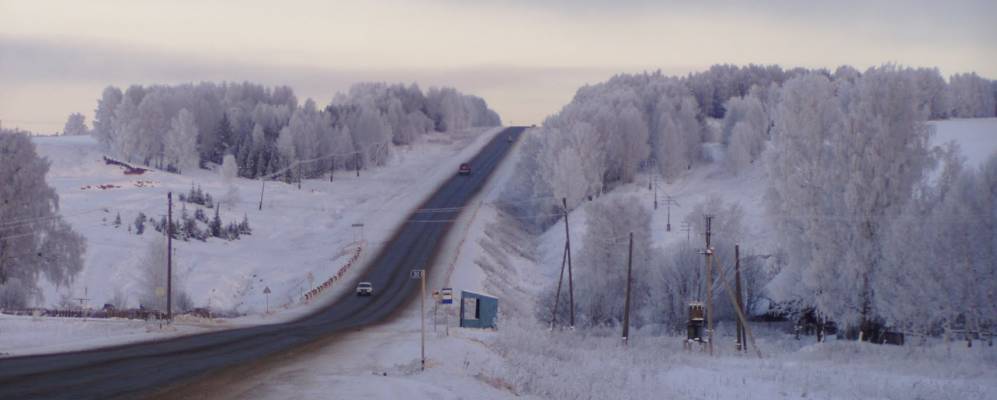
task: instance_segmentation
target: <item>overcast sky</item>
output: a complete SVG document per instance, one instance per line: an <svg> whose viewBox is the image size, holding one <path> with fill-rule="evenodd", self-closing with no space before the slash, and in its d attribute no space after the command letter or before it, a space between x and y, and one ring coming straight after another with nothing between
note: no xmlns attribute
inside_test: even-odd
<svg viewBox="0 0 997 400"><path fill-rule="evenodd" d="M569 101L579 86L605 80L616 73L659 69L674 75L703 69L714 63L757 63L830 68L846 63L862 69L889 61L910 66L938 66L944 75L974 71L988 78L997 78L997 1L830 1L821 6L804 1L723 1L709 2L617 0L397 1L160 1L92 0L86 1L0 0L0 119L5 125L46 133L60 130L69 112L85 112L89 124L102 87L112 85L249 80L269 85L290 84L302 100L310 96L323 105L337 92L358 81L418 82L421 86L448 85L482 97L510 124L538 123Z"/></svg>

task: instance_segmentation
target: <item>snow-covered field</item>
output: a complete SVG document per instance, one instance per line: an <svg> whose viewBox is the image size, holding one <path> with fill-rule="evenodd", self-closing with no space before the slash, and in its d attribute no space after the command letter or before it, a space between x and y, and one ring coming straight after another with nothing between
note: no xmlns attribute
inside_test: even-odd
<svg viewBox="0 0 997 400"><path fill-rule="evenodd" d="M511 173L514 160L506 160L473 207L463 214L445 246L434 276L430 277L432 290L444 286L489 292L500 296L503 315L497 332L456 329L456 314L450 314L450 336L443 336L443 326L427 336L427 371L419 371L419 309L417 303L389 323L343 334L324 348L277 365L215 397L302 399L321 396L383 398L589 398L765 399L774 398L868 399L989 399L997 393L997 351L994 347L936 344L898 347L834 341L817 345L810 337L797 342L783 324L753 324L754 333L764 358L732 352L731 326L719 325L717 356L683 351L680 338L663 335L651 328L632 331L629 347L621 346L616 329L593 332L550 331L534 322L532 301L547 281L555 279L563 245L564 226L559 222L539 236L522 239L534 242L535 252L509 245L495 223L503 219L495 204L496 196ZM742 244L760 253L771 250L774 234L765 223L764 195L767 183L760 167L732 176L719 166L700 166L670 185L659 181L659 202L668 193L681 204L671 210L672 232L665 231L666 211L662 204L651 214L655 246L684 242L687 234L680 230L681 222L694 206L715 194L742 204L749 239ZM997 119L938 121L934 144L958 140L972 168L997 149ZM644 175L635 184L620 187L608 196L635 194L650 206L654 200ZM576 241L587 231L584 205L570 214L572 235ZM272 206L291 204L298 189L281 186ZM248 211L255 237L267 217ZM357 208L340 209L343 226L348 227ZM293 203L315 209L327 203L312 199ZM306 182L303 198L311 198L309 188L320 191L319 182ZM307 218L290 207L289 225ZM320 264L319 260L303 259L302 265ZM337 245L344 246L353 238L346 235ZM181 190L187 182L173 182ZM106 232L115 233L111 227L101 226Z"/></svg>
<svg viewBox="0 0 997 400"><path fill-rule="evenodd" d="M211 237L207 242L174 240L174 267L181 289L190 294L196 306L248 315L241 318L216 321L182 320L165 331L154 325L112 319L98 322L0 315L0 353L23 354L82 348L293 318L343 290L361 268L357 267L310 305L300 305L301 295L310 288L309 274L316 285L335 274L359 243L364 244L362 262L381 245L405 216L457 169L459 164L477 152L500 129L496 128L449 135L431 134L410 148L397 148L389 165L371 170L338 172L333 181L306 180L299 191L296 185L268 182L265 187L263 210L259 211L260 182L237 178L238 201L221 207L221 219L226 223L248 217L253 233L233 242ZM124 175L119 167L105 165L97 144L89 137L35 137L39 153L53 162L46 181L59 192L61 213L88 241L85 266L71 287L57 287L43 282L44 306L57 306L61 299L88 298L87 305L97 309L119 292L128 299L128 307L138 307L140 272L138 264L152 240L166 240L147 223L143 236L128 230L139 211L156 220L166 213L166 192L174 192L174 217L185 207L192 214L197 205L180 203L176 198L196 184L220 201L230 190L217 173L199 170L187 176L154 171L136 176ZM272 292L268 301L272 314L264 314L268 300L262 291L268 286ZM112 225L118 213L123 223L119 228ZM364 224L362 230L351 226L356 223ZM114 185L106 190L97 185Z"/></svg>

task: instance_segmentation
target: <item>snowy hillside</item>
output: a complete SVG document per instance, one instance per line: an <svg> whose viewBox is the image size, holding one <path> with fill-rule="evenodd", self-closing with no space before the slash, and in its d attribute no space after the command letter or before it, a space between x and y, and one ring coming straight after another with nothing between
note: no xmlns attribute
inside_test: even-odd
<svg viewBox="0 0 997 400"><path fill-rule="evenodd" d="M510 229L511 216L500 213L498 195L508 181L518 159L510 158L497 172L472 209L462 215L444 247L443 260L453 271L432 279L431 289L449 286L459 290L487 291L501 298L502 319L495 333L453 328L455 315L450 316L450 336L444 336L442 325L427 338L428 371L418 372L418 304L409 307L403 317L384 325L349 334L340 339L348 346L330 346L303 359L263 373L220 398L237 398L250 395L278 399L293 393L347 393L361 397L382 398L404 393L411 398L467 398L467 392L478 398L536 397L543 398L734 398L757 399L786 398L977 398L993 391L993 352L931 346L912 353L909 348L881 347L848 342L814 343L812 337L796 342L785 325L757 323L753 329L765 361L731 351L733 325L724 323L718 327L723 343L718 349L719 357L711 358L700 352L684 353L678 336L663 335L654 326L633 331L629 352L619 345L618 326L589 332L550 332L535 322L536 301L544 287L557 279L564 243L564 225L560 221L535 238ZM732 176L719 164L699 166L672 184L659 183L659 209L651 214L655 246L664 246L687 241L680 223L694 205L714 195L742 204L750 232L743 246L768 251L774 244L773 231L767 228L763 198L767 184L761 167ZM963 121L939 121L935 144L954 138L966 148L997 150L997 119L973 125L980 129L965 130ZM634 195L651 208L654 192L647 189L647 176L637 176L637 183L617 188L606 197ZM573 244L578 247L588 229L587 202L569 214ZM665 231L664 194L672 195L681 205L672 209L672 232ZM691 236L692 246L702 246L702 237ZM954 369L972 372L953 374Z"/></svg>
<svg viewBox="0 0 997 400"><path fill-rule="evenodd" d="M233 205L221 205L220 217L225 224L247 217L254 232L237 240L174 241L176 267L180 281L197 306L246 313L261 312L265 306L263 287L272 289L271 305L277 307L299 300L308 286L309 273L317 283L332 275L358 240L367 242L366 254L375 249L401 218L456 169L458 163L475 152L496 130L481 135L480 130L457 136L454 140L442 135L432 136L417 145L397 151L389 166L362 171L358 178L353 171L339 171L332 182L305 180L300 190L294 185L271 182L266 184L262 211L258 209L260 182L239 178L235 182L237 197ZM179 216L184 208L191 214L201 206L177 202L178 195L197 185L220 201L230 190L218 174L202 170L184 176L152 170L137 176L124 175L120 167L105 165L95 142L89 137L35 137L41 155L54 162L47 179L60 195L62 214L89 240L85 267L71 288L45 288L46 304L55 304L62 295L78 298L86 291L92 305L109 301L117 289L135 300L136 264L151 240L163 240L163 236L150 228L141 236L128 229L140 211L154 220L166 213L166 191L174 191L174 216ZM123 223L119 228L112 225L118 213ZM364 223L362 231L350 226L355 223ZM128 306L139 305L133 299ZM98 186L113 185L105 190Z"/></svg>

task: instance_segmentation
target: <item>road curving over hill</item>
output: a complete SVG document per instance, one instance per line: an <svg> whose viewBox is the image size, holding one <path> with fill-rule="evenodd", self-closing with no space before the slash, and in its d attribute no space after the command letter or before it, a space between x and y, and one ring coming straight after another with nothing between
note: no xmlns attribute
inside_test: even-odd
<svg viewBox="0 0 997 400"><path fill-rule="evenodd" d="M373 283L376 293L373 297L342 296L317 312L291 322L207 333L164 340L83 351L0 359L0 399L89 399L132 398L160 394L205 377L272 357L293 353L320 341L335 337L335 333L384 321L417 297L419 282L409 278L410 270L418 268L432 269L434 258L454 221L463 208L483 187L495 169L513 147L508 138L518 139L525 127L509 127L499 133L470 161L473 173L467 176L454 175L410 215L371 263L362 279Z"/></svg>

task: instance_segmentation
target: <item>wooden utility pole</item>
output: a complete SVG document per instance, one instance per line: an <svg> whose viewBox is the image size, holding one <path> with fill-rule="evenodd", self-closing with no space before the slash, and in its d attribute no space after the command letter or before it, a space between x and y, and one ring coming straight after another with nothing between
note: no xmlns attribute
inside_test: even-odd
<svg viewBox="0 0 997 400"><path fill-rule="evenodd" d="M356 176L359 177L360 175L360 153L356 151L355 156Z"/></svg>
<svg viewBox="0 0 997 400"><path fill-rule="evenodd" d="M424 372L425 368L425 363L426 359L425 354L425 288L426 270L422 269L420 274L421 294L420 298L421 308L421 346L421 368Z"/></svg>
<svg viewBox="0 0 997 400"><path fill-rule="evenodd" d="M166 295L167 299L166 314L168 320L172 320L172 241L172 192L168 192L168 217L166 226L167 238L167 280Z"/></svg>
<svg viewBox="0 0 997 400"><path fill-rule="evenodd" d="M744 304L742 294L742 289L740 273L740 266L739 245L735 244L735 282L736 302L736 306L740 312L744 313ZM745 338L744 325L739 317L736 326L736 335L737 333L736 347L738 351L747 351Z"/></svg>
<svg viewBox="0 0 997 400"><path fill-rule="evenodd" d="M714 336L713 329L713 318L712 285L713 281L712 276L712 259L713 251L711 247L711 227L712 215L706 215L706 224L705 235L706 247L705 251L706 259L706 291L707 325L708 341L707 345L710 355L713 355L713 340Z"/></svg>
<svg viewBox="0 0 997 400"><path fill-rule="evenodd" d="M666 211L666 231L669 232L671 231L670 216L670 206L674 204L674 205L679 206L679 204L675 201L673 197L669 195L665 195Z"/></svg>
<svg viewBox="0 0 997 400"><path fill-rule="evenodd" d="M562 198L563 211L565 219L566 239L566 256L568 268L569 299L570 314L570 327L573 329L575 325L575 310L573 298L573 283L572 266L570 244L570 235L568 215L566 207L566 198Z"/></svg>
<svg viewBox="0 0 997 400"><path fill-rule="evenodd" d="M627 272L626 293L623 322L623 330L622 337L624 345L628 344L629 326L630 302L631 295L632 267L633 236L634 234L630 231L629 238L629 245L627 267Z"/></svg>
<svg viewBox="0 0 997 400"><path fill-rule="evenodd" d="M266 177L262 176L260 177L261 183L261 193L259 205L259 210L262 210L263 200L265 185L265 178Z"/></svg>
<svg viewBox="0 0 997 400"><path fill-rule="evenodd" d="M553 329L556 322L556 319L559 301L559 297L561 290L562 284L564 277L564 273L566 264L567 250L568 252L567 246L565 246L562 258L562 266L560 272L558 284L556 291L555 298L555 303L553 307L552 316L550 324L551 329Z"/></svg>
<svg viewBox="0 0 997 400"><path fill-rule="evenodd" d="M330 182L333 182L334 180L335 162L335 158L333 155L331 158L330 178Z"/></svg>
<svg viewBox="0 0 997 400"><path fill-rule="evenodd" d="M656 174L654 177L654 209L657 210L658 208L658 177ZM669 227L668 229L669 231L673 228Z"/></svg>
<svg viewBox="0 0 997 400"><path fill-rule="evenodd" d="M301 188L301 183L302 179L301 172L301 165L300 163L296 165L297 177L297 184L299 191Z"/></svg>

